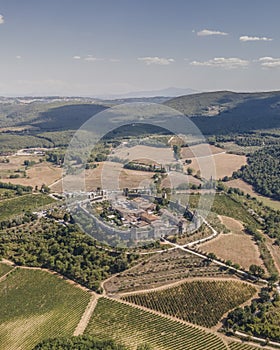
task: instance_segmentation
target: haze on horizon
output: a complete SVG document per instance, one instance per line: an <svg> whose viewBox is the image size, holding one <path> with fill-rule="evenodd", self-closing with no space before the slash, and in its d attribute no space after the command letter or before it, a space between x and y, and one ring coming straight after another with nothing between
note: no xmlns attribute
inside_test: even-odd
<svg viewBox="0 0 280 350"><path fill-rule="evenodd" d="M219 90L252 91L278 90L280 74L280 48L279 43L280 33L279 20L280 2L276 0L234 1L215 0L208 2L201 0L148 1L124 0L81 0L38 1L32 0L21 1L0 0L0 38L1 42L0 89L0 96L43 95L101 96L116 94L120 95L135 91L161 90L173 86L180 88L189 88L199 91Z"/></svg>

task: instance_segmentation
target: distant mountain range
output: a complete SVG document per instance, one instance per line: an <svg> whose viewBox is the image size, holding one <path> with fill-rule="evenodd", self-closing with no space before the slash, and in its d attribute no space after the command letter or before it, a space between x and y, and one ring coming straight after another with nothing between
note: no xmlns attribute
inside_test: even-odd
<svg viewBox="0 0 280 350"><path fill-rule="evenodd" d="M174 97L196 93L197 91L190 88L182 88L171 87L159 90L141 91L136 91L123 94L113 95L109 95L97 96L98 98L105 99L111 99L109 100L115 99L119 99L138 98L142 98L169 97Z"/></svg>
<svg viewBox="0 0 280 350"><path fill-rule="evenodd" d="M204 134L224 134L240 132L247 132L262 129L280 128L280 91L251 93L238 93L227 91L212 92L202 93L179 97L166 101L165 105L176 109L191 118L193 122L197 125Z"/></svg>
<svg viewBox="0 0 280 350"><path fill-rule="evenodd" d="M162 103L177 110L190 117L204 134L225 134L241 132L248 132L256 130L265 129L280 128L280 91L249 93L239 93L227 91L210 92L191 94L173 98L161 97L138 97L109 100L99 100L91 98L52 97L38 98L0 98L0 127L22 126L27 125L35 127L39 130L51 131L52 130L76 130L87 120L98 112L117 104L137 101ZM171 89L160 90L161 93L171 93Z"/></svg>

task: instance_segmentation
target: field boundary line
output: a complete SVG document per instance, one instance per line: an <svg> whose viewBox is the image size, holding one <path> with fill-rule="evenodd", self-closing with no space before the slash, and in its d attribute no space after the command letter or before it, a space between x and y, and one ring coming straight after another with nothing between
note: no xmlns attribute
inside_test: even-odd
<svg viewBox="0 0 280 350"><path fill-rule="evenodd" d="M6 281L6 279L10 273L17 269L17 267L13 267L12 269L2 276L0 278L0 283L4 281L5 279Z"/></svg>
<svg viewBox="0 0 280 350"><path fill-rule="evenodd" d="M90 301L87 306L73 334L73 336L77 336L82 335L87 327L88 324L96 307L98 300L101 296L94 294L93 294Z"/></svg>

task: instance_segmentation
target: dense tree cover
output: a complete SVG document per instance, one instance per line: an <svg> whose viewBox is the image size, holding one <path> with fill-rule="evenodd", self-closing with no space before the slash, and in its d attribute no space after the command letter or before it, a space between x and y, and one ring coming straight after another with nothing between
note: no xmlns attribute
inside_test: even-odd
<svg viewBox="0 0 280 350"><path fill-rule="evenodd" d="M57 149L59 150L52 150L47 152L46 155L46 160L53 163L57 165L61 165L64 161L65 151L61 149Z"/></svg>
<svg viewBox="0 0 280 350"><path fill-rule="evenodd" d="M136 170L143 171L144 171L160 173L166 173L166 170L162 166L158 167L155 165L147 165L139 163L131 162L129 162L124 165L125 170L126 169Z"/></svg>
<svg viewBox="0 0 280 350"><path fill-rule="evenodd" d="M240 177L244 180L252 185L256 191L266 196L272 197L277 200L280 200L280 146L273 147L264 148L252 154L248 157L248 165L242 166L241 169L233 174L234 178Z"/></svg>
<svg viewBox="0 0 280 350"><path fill-rule="evenodd" d="M81 336L68 338L58 338L54 339L46 340L36 345L32 350L128 350L127 348L119 344L112 340L100 340L93 337L89 335L85 335ZM144 350L147 349L149 350L151 348L140 348Z"/></svg>
<svg viewBox="0 0 280 350"><path fill-rule="evenodd" d="M234 331L238 330L255 336L280 342L280 329L279 325L280 321L280 307L279 294L268 289L264 288L259 294L259 298L257 300L253 300L250 306L240 307L229 313L225 323L226 328Z"/></svg>
<svg viewBox="0 0 280 350"><path fill-rule="evenodd" d="M35 226L27 225L13 228L8 231L4 231L0 232L0 256L13 260L16 264L49 268L62 274L94 290L98 291L100 286L99 282L107 277L111 274L120 272L127 268L136 257L131 254L126 254L123 252L113 252L99 247L93 239L87 235L79 231L76 225L69 224L63 225L51 219L41 219Z"/></svg>
<svg viewBox="0 0 280 350"><path fill-rule="evenodd" d="M32 186L27 186L15 184L10 183L6 183L0 182L0 188L13 190L17 192L17 194L21 194L23 192L32 192L33 189Z"/></svg>

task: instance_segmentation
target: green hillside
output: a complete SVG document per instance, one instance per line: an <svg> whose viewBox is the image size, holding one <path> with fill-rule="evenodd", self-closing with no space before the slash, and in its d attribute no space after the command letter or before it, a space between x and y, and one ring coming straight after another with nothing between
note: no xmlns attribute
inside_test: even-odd
<svg viewBox="0 0 280 350"><path fill-rule="evenodd" d="M220 134L240 132L246 132L254 130L276 128L280 127L280 92L250 93L237 93L226 91L203 93L178 97L165 102L166 105L178 110L188 116L192 118L192 120L204 134Z"/></svg>
<svg viewBox="0 0 280 350"><path fill-rule="evenodd" d="M47 272L38 270L16 269L3 281L0 284L0 302L1 306L0 323L0 346L1 350L31 350L38 342L51 337L55 337L64 336L68 337L72 335L90 299L90 295L86 292L74 286L60 278Z"/></svg>

